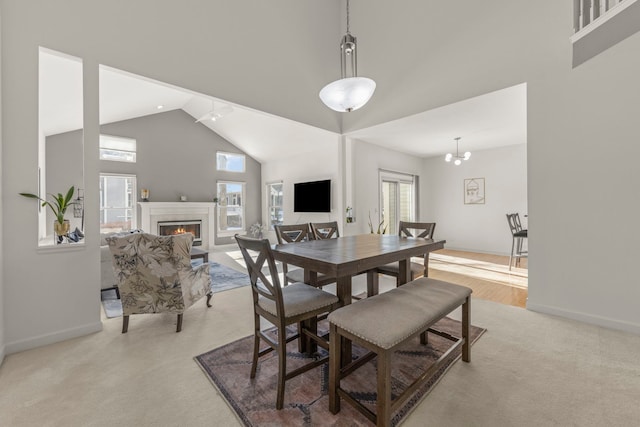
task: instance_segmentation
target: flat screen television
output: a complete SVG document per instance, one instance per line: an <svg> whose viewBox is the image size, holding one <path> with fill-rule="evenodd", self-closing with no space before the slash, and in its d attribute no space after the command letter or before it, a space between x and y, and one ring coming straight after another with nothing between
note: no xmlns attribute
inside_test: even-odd
<svg viewBox="0 0 640 427"><path fill-rule="evenodd" d="M331 180L323 180L321 181L306 182L298 183L294 183L294 212L331 212Z"/></svg>

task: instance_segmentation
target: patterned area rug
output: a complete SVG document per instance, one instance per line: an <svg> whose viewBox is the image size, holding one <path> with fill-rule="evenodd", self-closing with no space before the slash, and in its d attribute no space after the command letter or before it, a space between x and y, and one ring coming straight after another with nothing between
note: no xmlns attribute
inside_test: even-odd
<svg viewBox="0 0 640 427"><path fill-rule="evenodd" d="M213 293L221 292L243 286L247 286L251 283L247 274L239 272L233 269L214 262L209 262L210 266L210 273L212 280L212 289ZM121 302L116 295L115 290L107 290L101 292L101 299L106 317L110 318L122 316L122 307ZM202 264L202 260L193 260L192 265L196 266Z"/></svg>
<svg viewBox="0 0 640 427"><path fill-rule="evenodd" d="M328 364L322 365L286 382L284 408L279 411L275 410L278 364L275 352L262 357L259 362L255 380L249 379L253 344L252 335L195 357L197 362L245 426L372 426L371 422L346 402L342 402L341 411L334 416L328 409ZM421 346L417 338L396 352L393 362L392 380L394 396L400 393L420 375L450 347L452 342L434 334L429 334L429 345ZM350 394L375 412L376 389L375 358L342 381L342 385ZM433 387L454 362L460 358L461 352L460 348L453 352L445 365L431 377L424 386L415 392L393 416L392 423L396 427ZM287 372L309 361L308 357L297 352L297 341L293 340L287 347ZM434 326L454 336L460 336L460 322L445 317ZM470 333L472 345L486 330L472 325ZM354 345L353 354L362 355L364 350ZM329 328L324 320L319 327L319 331L325 331ZM273 328L270 333L275 336L276 332ZM470 358L473 364L473 350Z"/></svg>

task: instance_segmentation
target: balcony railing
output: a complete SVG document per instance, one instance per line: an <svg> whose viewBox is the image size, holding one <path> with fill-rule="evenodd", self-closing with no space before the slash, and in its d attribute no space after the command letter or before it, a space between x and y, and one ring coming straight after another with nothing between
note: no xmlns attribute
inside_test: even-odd
<svg viewBox="0 0 640 427"><path fill-rule="evenodd" d="M571 38L574 42L622 11L638 0L574 0L574 27L575 35Z"/></svg>

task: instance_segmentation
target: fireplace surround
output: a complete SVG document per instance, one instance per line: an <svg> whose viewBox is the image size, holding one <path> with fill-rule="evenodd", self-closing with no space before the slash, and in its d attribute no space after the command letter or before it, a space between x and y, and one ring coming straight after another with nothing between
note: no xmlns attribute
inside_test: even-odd
<svg viewBox="0 0 640 427"><path fill-rule="evenodd" d="M207 250L214 246L215 226L215 204L206 202L139 202L140 210L140 228L147 232L159 234L159 223L176 222L182 223L190 221L201 221L200 231L201 248Z"/></svg>

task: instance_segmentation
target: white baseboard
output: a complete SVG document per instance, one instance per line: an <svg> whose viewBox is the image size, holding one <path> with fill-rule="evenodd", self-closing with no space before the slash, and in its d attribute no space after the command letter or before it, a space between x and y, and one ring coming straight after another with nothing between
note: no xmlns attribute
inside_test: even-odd
<svg viewBox="0 0 640 427"><path fill-rule="evenodd" d="M101 331L103 327L102 322L99 321L94 323L84 325L35 337L25 339L9 343L6 344L5 349L7 355L66 340L82 336Z"/></svg>
<svg viewBox="0 0 640 427"><path fill-rule="evenodd" d="M640 324L632 323L595 315L572 311L557 307L532 303L528 301L526 308L532 311L553 315L570 319L585 323L603 327L610 329L618 330L638 335L640 335Z"/></svg>

